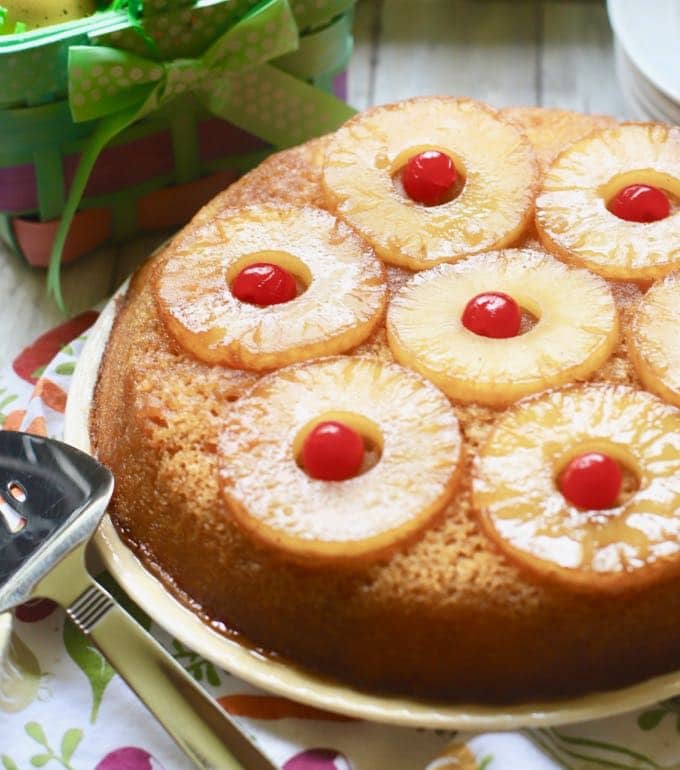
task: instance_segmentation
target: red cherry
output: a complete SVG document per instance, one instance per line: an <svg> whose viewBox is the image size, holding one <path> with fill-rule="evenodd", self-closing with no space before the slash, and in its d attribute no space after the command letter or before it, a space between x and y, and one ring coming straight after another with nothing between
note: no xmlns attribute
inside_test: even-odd
<svg viewBox="0 0 680 770"><path fill-rule="evenodd" d="M627 221L640 222L652 222L663 219L670 214L670 203L668 197L664 191L655 187L642 184L634 184L623 188L612 200L609 207L610 211L618 217Z"/></svg>
<svg viewBox="0 0 680 770"><path fill-rule="evenodd" d="M572 459L561 474L559 482L561 492L568 501L580 508L592 510L598 510L610 508L614 505L620 492L622 481L622 475L620 466L615 460L604 454L597 452L587 452Z"/></svg>
<svg viewBox="0 0 680 770"><path fill-rule="evenodd" d="M439 151L429 150L420 153L410 158L402 172L402 184L409 197L414 201L428 205L435 205L444 202L450 193L458 175L455 165L449 156Z"/></svg>
<svg viewBox="0 0 680 770"><path fill-rule="evenodd" d="M521 311L517 302L510 296L501 292L490 292L479 294L472 298L467 304L461 318L463 325L469 330L481 336L493 338L507 338L516 336L519 332L521 323Z"/></svg>
<svg viewBox="0 0 680 770"><path fill-rule="evenodd" d="M297 295L297 288L295 279L289 272L275 264L265 263L255 263L241 270L232 283L231 288L232 293L235 297L243 302L260 306L266 306L283 303L294 299Z"/></svg>
<svg viewBox="0 0 680 770"><path fill-rule="evenodd" d="M342 481L357 475L363 461L364 453L364 443L359 433L342 423L334 421L326 421L320 423L309 433L304 442L302 450L302 462L305 470L312 478L330 481Z"/></svg>

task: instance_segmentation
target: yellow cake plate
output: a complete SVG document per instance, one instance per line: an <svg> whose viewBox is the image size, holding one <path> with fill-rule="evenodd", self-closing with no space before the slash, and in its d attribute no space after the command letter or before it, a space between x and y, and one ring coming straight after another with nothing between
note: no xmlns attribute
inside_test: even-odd
<svg viewBox="0 0 680 770"><path fill-rule="evenodd" d="M436 702L364 692L321 677L278 659L269 658L238 642L220 635L174 598L156 578L152 576L119 537L108 515L103 521L95 537L95 545L104 565L134 601L157 623L186 645L216 665L262 689L315 707L367 720L404 726L457 730L496 731L557 725L601 718L643 707L680 694L680 671L651 679L629 687L562 700L533 702L501 707L467 703ZM77 366L69 393L65 418L65 441L90 453L89 414L100 363L115 316L117 302L115 297L107 306L91 331Z"/></svg>

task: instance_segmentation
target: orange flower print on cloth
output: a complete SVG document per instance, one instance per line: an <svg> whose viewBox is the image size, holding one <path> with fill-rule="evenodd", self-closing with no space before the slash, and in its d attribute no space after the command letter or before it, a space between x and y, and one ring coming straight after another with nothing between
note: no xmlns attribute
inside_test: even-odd
<svg viewBox="0 0 680 770"><path fill-rule="evenodd" d="M36 385L33 396L41 398L44 404L55 411L63 413L65 410L67 394L60 386L43 376Z"/></svg>
<svg viewBox="0 0 680 770"><path fill-rule="evenodd" d="M427 766L426 770L483 770L490 762L490 758L485 758L479 764L475 755L469 747L464 743L452 743L437 758Z"/></svg>
<svg viewBox="0 0 680 770"><path fill-rule="evenodd" d="M19 430L23 421L26 411L25 409L18 409L12 411L5 415L2 424L2 428L6 430Z"/></svg>

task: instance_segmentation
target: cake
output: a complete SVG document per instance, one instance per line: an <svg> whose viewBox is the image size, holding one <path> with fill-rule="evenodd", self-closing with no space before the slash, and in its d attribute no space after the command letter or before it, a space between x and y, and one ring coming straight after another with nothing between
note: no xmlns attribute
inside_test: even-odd
<svg viewBox="0 0 680 770"><path fill-rule="evenodd" d="M119 534L169 591L215 628L289 662L367 691L458 701L509 703L619 687L680 668L680 350L675 331L680 320L680 129L538 108L494 109L468 99L425 97L366 110L330 136L272 156L208 204L165 248L134 275L123 299L103 358L91 416L92 446L117 477L111 514Z"/></svg>

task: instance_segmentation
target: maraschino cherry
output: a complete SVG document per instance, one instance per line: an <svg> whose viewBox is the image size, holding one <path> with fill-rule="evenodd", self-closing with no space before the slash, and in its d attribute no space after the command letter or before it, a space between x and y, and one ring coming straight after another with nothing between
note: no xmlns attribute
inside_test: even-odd
<svg viewBox="0 0 680 770"><path fill-rule="evenodd" d="M333 421L324 421L315 426L305 439L302 450L302 464L308 475L316 479L330 481L342 481L357 475L362 464L364 456L364 442L359 433L341 422Z"/></svg>
<svg viewBox="0 0 680 770"><path fill-rule="evenodd" d="M295 279L289 272L277 265L269 263L254 263L241 270L231 284L232 295L243 302L260 306L268 306L283 303L294 299L297 295L297 288Z"/></svg>
<svg viewBox="0 0 680 770"><path fill-rule="evenodd" d="M612 213L618 217L628 221L646 223L657 221L666 218L670 212L670 203L668 197L664 191L652 186L641 184L633 184L622 188L610 203L609 208Z"/></svg>
<svg viewBox="0 0 680 770"><path fill-rule="evenodd" d="M596 452L587 452L572 459L561 474L559 481L560 490L566 499L571 503L580 508L592 510L600 510L610 508L614 506L620 493L622 481L622 475L620 466L614 459L602 453Z"/></svg>
<svg viewBox="0 0 680 770"><path fill-rule="evenodd" d="M402 172L402 184L408 196L414 201L428 205L435 205L443 203L451 193L458 176L456 168L451 158L446 154L436 150L428 150L412 156L408 161Z"/></svg>
<svg viewBox="0 0 680 770"><path fill-rule="evenodd" d="M476 295L467 304L461 318L463 326L477 335L493 338L507 338L516 336L519 332L521 323L521 311L517 302L510 296L501 292L487 292Z"/></svg>

